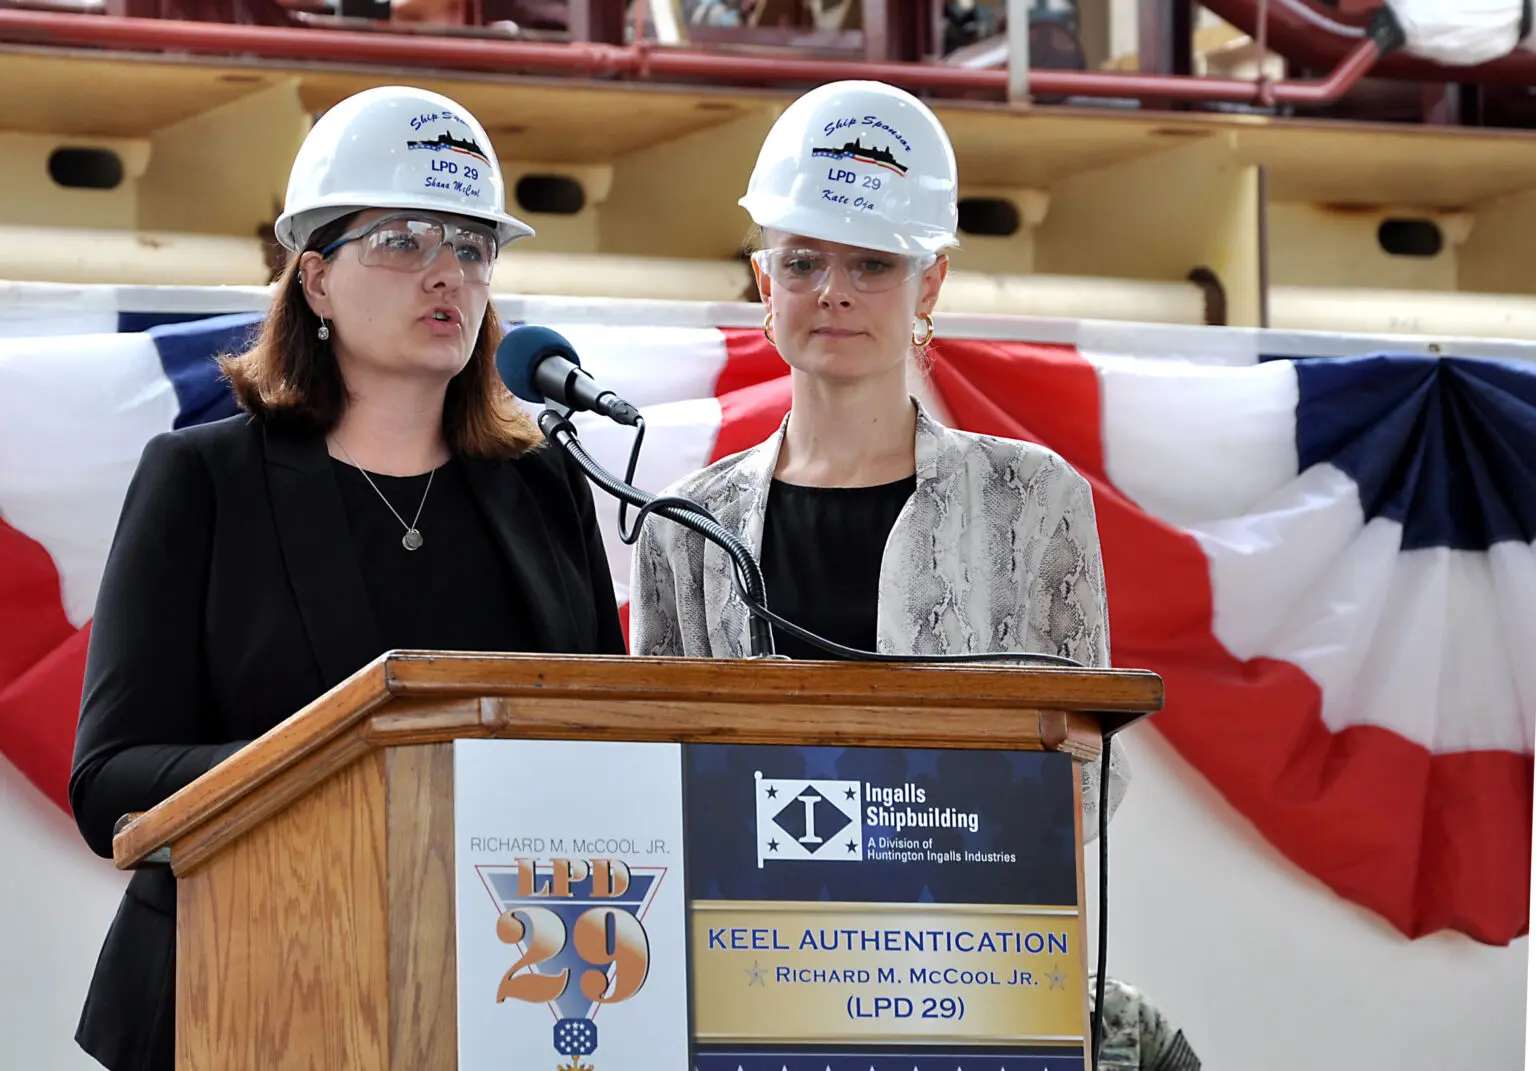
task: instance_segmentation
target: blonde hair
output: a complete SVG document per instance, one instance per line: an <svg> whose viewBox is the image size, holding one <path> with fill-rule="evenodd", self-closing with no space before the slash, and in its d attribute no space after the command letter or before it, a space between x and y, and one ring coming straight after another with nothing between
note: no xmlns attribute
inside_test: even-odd
<svg viewBox="0 0 1536 1071"><path fill-rule="evenodd" d="M907 371L908 392L925 399L933 397L930 378L933 363L925 348L920 348L914 342L908 346L909 361ZM770 232L753 224L742 244L743 255L750 259L759 251L766 248ZM937 262L938 254L927 254L921 270L925 271Z"/></svg>

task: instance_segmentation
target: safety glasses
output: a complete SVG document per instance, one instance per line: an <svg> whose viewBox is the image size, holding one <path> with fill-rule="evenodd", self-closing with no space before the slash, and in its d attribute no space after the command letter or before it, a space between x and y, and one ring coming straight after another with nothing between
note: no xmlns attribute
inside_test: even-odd
<svg viewBox="0 0 1536 1071"><path fill-rule="evenodd" d="M761 271L770 277L775 285L796 293L821 291L826 286L834 270L839 270L854 289L863 292L882 292L901 286L922 272L932 261L933 257L916 257L865 250L836 253L813 249L771 248L757 251L752 257Z"/></svg>
<svg viewBox="0 0 1536 1071"><path fill-rule="evenodd" d="M475 224L461 224L424 214L397 214L382 217L346 233L319 251L327 259L344 244L359 242L359 262L364 265L405 272L420 271L434 263L442 246L447 243L453 250L466 279L474 282L489 283L498 251L495 233L488 227Z"/></svg>

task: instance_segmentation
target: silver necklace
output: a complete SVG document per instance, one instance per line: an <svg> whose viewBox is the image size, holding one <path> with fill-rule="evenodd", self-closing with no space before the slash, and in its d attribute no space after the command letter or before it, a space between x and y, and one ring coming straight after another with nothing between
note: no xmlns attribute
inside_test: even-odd
<svg viewBox="0 0 1536 1071"><path fill-rule="evenodd" d="M364 477L376 493L406 529L401 541L404 548L408 551L418 550L423 544L424 540L417 525L434 477L436 468L431 471L413 522L407 524L392 504L372 480L367 471L354 460L339 439L332 437L331 441L335 442L346 458Z"/></svg>

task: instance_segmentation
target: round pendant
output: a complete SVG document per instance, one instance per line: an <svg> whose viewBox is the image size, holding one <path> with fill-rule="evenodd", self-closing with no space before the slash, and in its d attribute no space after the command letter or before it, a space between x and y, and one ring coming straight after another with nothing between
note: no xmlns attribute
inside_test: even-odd
<svg viewBox="0 0 1536 1071"><path fill-rule="evenodd" d="M411 528L406 532L402 538L402 545L409 551L413 551L421 547L424 541L422 536L418 530Z"/></svg>

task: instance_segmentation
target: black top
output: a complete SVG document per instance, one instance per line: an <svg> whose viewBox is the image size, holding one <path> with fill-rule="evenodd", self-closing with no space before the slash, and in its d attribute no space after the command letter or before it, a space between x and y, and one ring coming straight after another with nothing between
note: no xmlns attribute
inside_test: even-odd
<svg viewBox="0 0 1536 1071"><path fill-rule="evenodd" d="M624 655L626 649L589 484L562 450L548 445L509 460L462 459L438 473L421 518L423 548L407 553L399 542L405 530L358 474L337 470L320 435L269 426L243 415L155 436L146 446L126 494L94 608L69 790L72 813L89 847L110 858L114 824L122 814L151 808L394 646ZM134 872L105 941L75 1039L111 1071L169 1071L173 1067L176 886L169 870L150 866ZM414 517L420 493L386 487L405 519Z"/></svg>
<svg viewBox="0 0 1536 1071"><path fill-rule="evenodd" d="M875 650L879 577L887 539L900 511L915 490L916 475L886 484L864 487L814 487L791 484L775 479L771 484L764 522L761 561L769 608L778 615L828 640L863 650ZM798 659L831 660L839 657L774 628L775 651Z"/></svg>
<svg viewBox="0 0 1536 1071"><path fill-rule="evenodd" d="M433 473L401 478L369 472L367 478L352 464L332 459L351 538L384 649L429 649L489 652L503 651L534 652L544 650L539 638L528 628L526 610L503 557L497 550L482 512L474 501L460 462L452 459ZM410 551L401 542L407 530L400 520L414 523L424 542Z"/></svg>

